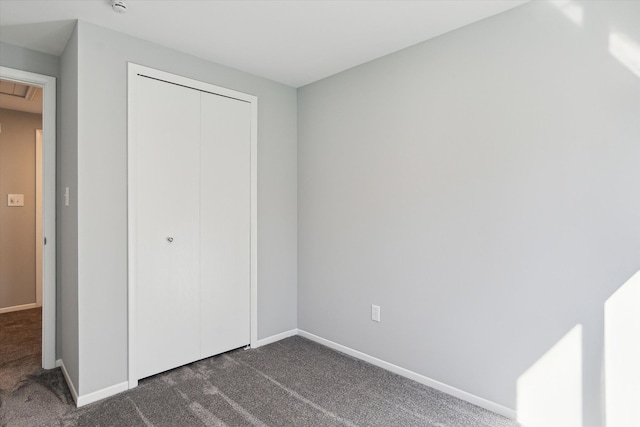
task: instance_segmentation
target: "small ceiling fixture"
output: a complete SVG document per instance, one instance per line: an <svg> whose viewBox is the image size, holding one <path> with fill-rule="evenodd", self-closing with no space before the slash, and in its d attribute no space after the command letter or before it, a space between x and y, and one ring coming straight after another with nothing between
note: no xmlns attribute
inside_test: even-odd
<svg viewBox="0 0 640 427"><path fill-rule="evenodd" d="M111 4L113 9L116 13L123 14L127 11L127 6L125 2L121 0L112 0Z"/></svg>

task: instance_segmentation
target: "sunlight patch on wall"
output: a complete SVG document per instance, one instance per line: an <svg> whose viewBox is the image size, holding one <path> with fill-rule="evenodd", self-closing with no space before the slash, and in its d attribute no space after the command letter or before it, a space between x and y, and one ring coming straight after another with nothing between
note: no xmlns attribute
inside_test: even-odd
<svg viewBox="0 0 640 427"><path fill-rule="evenodd" d="M606 401L606 416L607 426L640 426L640 270L605 302L605 379Z"/></svg>
<svg viewBox="0 0 640 427"><path fill-rule="evenodd" d="M640 77L640 46L630 38L623 34L616 31L611 31L609 37L609 52L621 63L638 77Z"/></svg>
<svg viewBox="0 0 640 427"><path fill-rule="evenodd" d="M554 0L549 2L564 14L563 15L575 24L579 26L582 26L584 19L584 11L582 7L573 1L569 0Z"/></svg>
<svg viewBox="0 0 640 427"><path fill-rule="evenodd" d="M551 426L576 427L582 426L582 325L576 325L534 364L517 379L517 406L518 422L527 427L538 426L553 427Z"/></svg>

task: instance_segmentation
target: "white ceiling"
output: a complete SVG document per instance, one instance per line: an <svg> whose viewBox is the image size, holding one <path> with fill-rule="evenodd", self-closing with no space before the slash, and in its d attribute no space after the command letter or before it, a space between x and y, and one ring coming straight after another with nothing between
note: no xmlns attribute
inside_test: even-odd
<svg viewBox="0 0 640 427"><path fill-rule="evenodd" d="M42 114L43 99L42 98L42 89L38 87L26 85L5 80L0 80L0 109L5 109L33 113Z"/></svg>
<svg viewBox="0 0 640 427"><path fill-rule="evenodd" d="M167 0L126 0L128 12L122 15L112 12L110 0L0 0L0 41L56 55L61 54L73 28L74 20L79 19L124 33L295 87L299 87L336 73L523 4L529 0L470 0L376 1L352 0L286 1L254 0L247 1Z"/></svg>

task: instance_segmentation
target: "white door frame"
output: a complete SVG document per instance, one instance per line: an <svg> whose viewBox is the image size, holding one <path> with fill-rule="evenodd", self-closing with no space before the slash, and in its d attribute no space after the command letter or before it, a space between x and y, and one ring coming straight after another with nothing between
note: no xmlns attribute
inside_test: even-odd
<svg viewBox="0 0 640 427"><path fill-rule="evenodd" d="M136 318L136 285L135 280L136 274L135 239L136 225L135 221L137 209L136 184L135 179L137 170L136 143L137 130L136 125L135 108L137 88L136 83L138 74L175 84L251 103L250 182L250 282L250 343L251 347L257 347L257 122L258 100L256 96L247 94L129 62L128 67L128 387L133 388L137 386L136 364L137 356L135 351L137 339Z"/></svg>
<svg viewBox="0 0 640 427"><path fill-rule="evenodd" d="M42 272L42 366L46 369L55 368L56 337L56 217L55 213L56 205L56 87L56 78L44 75L6 67L0 67L0 78L43 88L43 113L42 117L43 149L42 170L43 186L42 215L43 221L42 228L46 246L43 241Z"/></svg>
<svg viewBox="0 0 640 427"><path fill-rule="evenodd" d="M36 215L36 231L35 235L36 257L36 306L42 307L42 283L43 275L42 271L44 242L42 208L43 199L42 195L43 175L42 176L43 169L42 165L43 159L43 129L36 129L35 134L35 159L36 195L35 205Z"/></svg>

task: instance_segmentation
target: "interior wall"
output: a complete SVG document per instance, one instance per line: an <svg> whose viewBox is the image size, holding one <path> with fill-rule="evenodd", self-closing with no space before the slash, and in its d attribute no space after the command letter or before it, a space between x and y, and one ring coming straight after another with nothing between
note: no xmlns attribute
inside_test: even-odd
<svg viewBox="0 0 640 427"><path fill-rule="evenodd" d="M42 129L42 115L4 109L0 109L0 123L2 127L0 134L0 308L4 308L36 303L36 262L35 231L36 211L35 158L36 154L35 139L35 129ZM8 207L7 202L7 194L24 194L24 207Z"/></svg>
<svg viewBox="0 0 640 427"><path fill-rule="evenodd" d="M569 364L578 367L578 412L585 425L603 425L603 312L605 301L640 268L640 74L632 59L640 56L640 2L533 2L301 88L298 93L298 304L299 328L408 369L513 410L522 410L526 373L543 365L568 337L577 336ZM371 304L381 305L381 323L371 321ZM534 393L550 395L554 387L542 388ZM559 406L576 396L560 395ZM565 378L562 368L554 379Z"/></svg>
<svg viewBox="0 0 640 427"><path fill-rule="evenodd" d="M209 62L88 23L80 21L78 25L78 124L77 193L72 191L72 200L77 198L78 220L79 373L79 394L83 395L127 381L127 61L132 62L258 96L258 339L297 328L297 264L297 214L296 89Z"/></svg>
<svg viewBox="0 0 640 427"><path fill-rule="evenodd" d="M57 304L58 327L57 334L57 357L61 359L72 383L77 391L80 377L79 340L79 301L78 270L78 201L77 197L78 181L78 95L79 86L78 31L76 26L61 56L61 77L58 81L61 88L58 92L59 129L60 133L57 144L56 220L57 224L57 286L59 298ZM69 206L64 205L64 197L66 186L70 191Z"/></svg>
<svg viewBox="0 0 640 427"><path fill-rule="evenodd" d="M55 77L59 77L60 73L60 57L5 43L0 41L0 65L7 67L31 72Z"/></svg>

